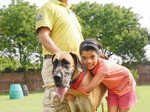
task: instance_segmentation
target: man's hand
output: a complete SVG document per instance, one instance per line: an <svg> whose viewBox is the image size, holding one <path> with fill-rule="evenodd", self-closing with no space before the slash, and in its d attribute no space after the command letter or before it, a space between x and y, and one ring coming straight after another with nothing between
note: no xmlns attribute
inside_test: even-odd
<svg viewBox="0 0 150 112"><path fill-rule="evenodd" d="M64 52L60 50L58 51L54 54L58 57L59 57L63 56Z"/></svg>

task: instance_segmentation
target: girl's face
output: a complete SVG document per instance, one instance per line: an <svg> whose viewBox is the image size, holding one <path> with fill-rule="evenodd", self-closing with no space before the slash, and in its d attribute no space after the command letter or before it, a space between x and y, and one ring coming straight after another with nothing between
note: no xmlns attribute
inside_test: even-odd
<svg viewBox="0 0 150 112"><path fill-rule="evenodd" d="M90 70L91 70L96 66L98 59L99 56L96 51L92 50L87 50L89 51L82 51L81 56L81 60L84 65L86 65L87 69Z"/></svg>

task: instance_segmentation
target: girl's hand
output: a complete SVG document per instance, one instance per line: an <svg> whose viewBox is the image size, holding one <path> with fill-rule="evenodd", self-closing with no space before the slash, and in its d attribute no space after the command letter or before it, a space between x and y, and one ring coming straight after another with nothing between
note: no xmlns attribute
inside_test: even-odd
<svg viewBox="0 0 150 112"><path fill-rule="evenodd" d="M89 92L87 87L84 86L79 88L78 89L86 93L88 93Z"/></svg>
<svg viewBox="0 0 150 112"><path fill-rule="evenodd" d="M74 102L75 98L75 96L74 96L70 94L66 96L67 100Z"/></svg>
<svg viewBox="0 0 150 112"><path fill-rule="evenodd" d="M87 96L89 96L89 92L90 92L87 87L80 87L82 88L77 88L77 92L78 91L84 95Z"/></svg>
<svg viewBox="0 0 150 112"><path fill-rule="evenodd" d="M82 96L83 94L79 91L76 89L69 89L66 94L69 95L78 96Z"/></svg>

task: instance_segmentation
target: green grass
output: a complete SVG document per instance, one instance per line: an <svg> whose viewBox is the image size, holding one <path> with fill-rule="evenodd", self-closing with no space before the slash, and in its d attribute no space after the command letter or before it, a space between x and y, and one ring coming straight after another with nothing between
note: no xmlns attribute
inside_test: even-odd
<svg viewBox="0 0 150 112"><path fill-rule="evenodd" d="M40 92L36 93L32 93L28 96L27 96L22 99L11 100L9 99L9 95L7 94L8 95L1 94L0 97L0 112L41 112L42 108L42 102L43 96L43 92ZM150 86L138 86L137 88L137 92L138 102L135 107L132 108L131 112L149 112L149 108L148 107L150 104ZM106 103L105 106L107 106Z"/></svg>
<svg viewBox="0 0 150 112"><path fill-rule="evenodd" d="M138 103L134 106L136 107L133 107L131 112L150 112L149 108L150 104L150 85L148 86L138 86L136 90L138 101Z"/></svg>
<svg viewBox="0 0 150 112"><path fill-rule="evenodd" d="M43 92L38 92L40 93L33 93L28 96L26 96L22 99L15 99L11 100L9 99L9 95L0 95L0 112L41 112L42 108L42 102L43 96Z"/></svg>

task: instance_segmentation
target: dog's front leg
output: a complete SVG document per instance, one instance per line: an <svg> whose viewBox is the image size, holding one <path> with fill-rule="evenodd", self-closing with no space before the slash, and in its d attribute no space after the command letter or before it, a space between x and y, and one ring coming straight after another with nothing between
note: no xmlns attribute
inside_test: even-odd
<svg viewBox="0 0 150 112"><path fill-rule="evenodd" d="M83 112L85 111L80 111L80 108L79 110L77 103L78 105L77 101L76 101L78 96L82 96L82 94L74 89L69 89L66 96L68 102L71 112Z"/></svg>
<svg viewBox="0 0 150 112"><path fill-rule="evenodd" d="M68 101L68 102L71 112L77 112L77 107L73 101L69 100Z"/></svg>
<svg viewBox="0 0 150 112"><path fill-rule="evenodd" d="M66 96L67 100L67 101L69 105L71 112L77 112L77 108L75 104L75 96L74 96L70 94L69 94Z"/></svg>

